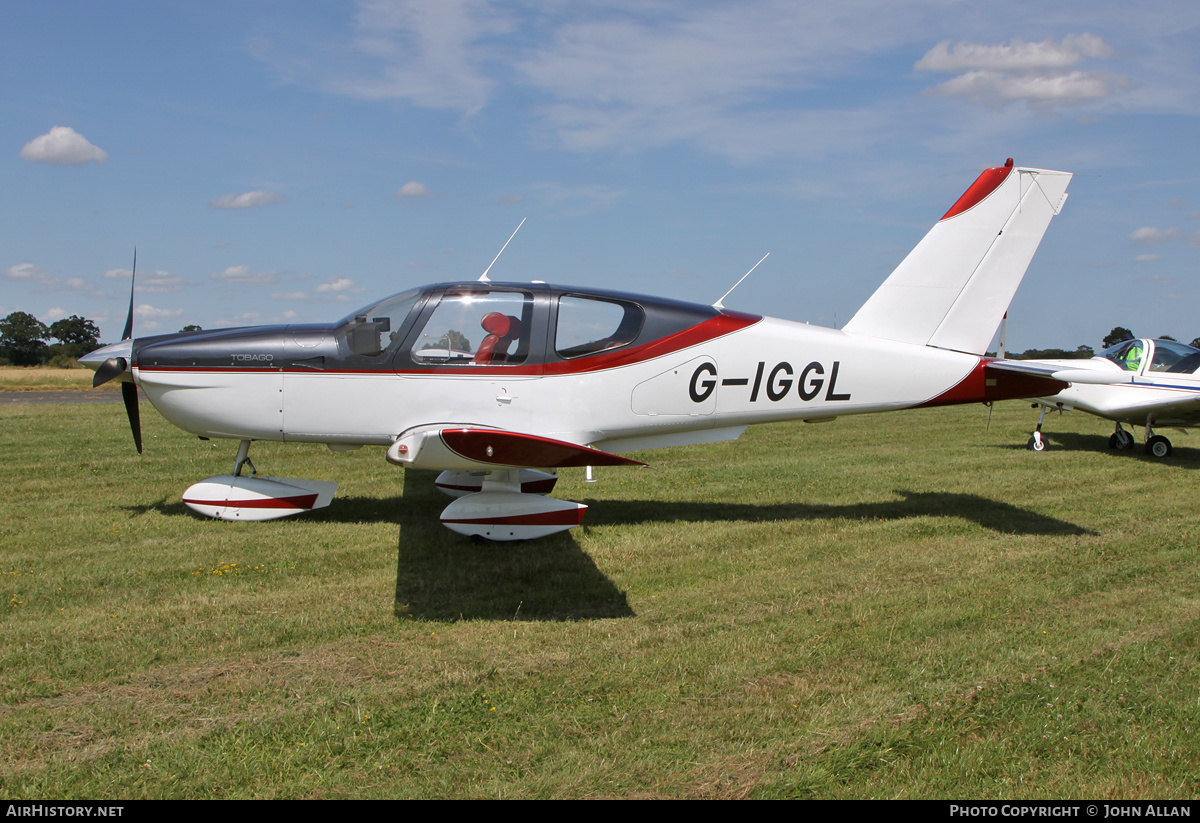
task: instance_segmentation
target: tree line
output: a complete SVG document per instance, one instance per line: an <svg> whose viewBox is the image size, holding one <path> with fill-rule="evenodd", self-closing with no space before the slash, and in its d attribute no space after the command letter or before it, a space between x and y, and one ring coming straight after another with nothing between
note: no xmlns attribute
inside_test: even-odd
<svg viewBox="0 0 1200 823"><path fill-rule="evenodd" d="M29 366L45 365L63 368L75 365L75 360L101 347L99 329L93 321L76 315L55 321L48 326L27 312L15 311L0 320L0 365ZM192 325L184 327L181 331L199 331L202 327Z"/></svg>
<svg viewBox="0 0 1200 823"><path fill-rule="evenodd" d="M1010 357L1017 359L1038 360L1061 359L1089 359L1095 355L1095 351L1090 346L1082 345L1073 350L1068 350L1055 348L1045 349L1029 349L1019 354L1009 353ZM1134 336L1131 330L1125 327L1114 327L1104 338L1101 344L1102 350L1106 349ZM1159 335L1156 339L1170 340L1178 342L1176 338L1170 335ZM1190 346L1200 349L1200 336L1190 342Z"/></svg>

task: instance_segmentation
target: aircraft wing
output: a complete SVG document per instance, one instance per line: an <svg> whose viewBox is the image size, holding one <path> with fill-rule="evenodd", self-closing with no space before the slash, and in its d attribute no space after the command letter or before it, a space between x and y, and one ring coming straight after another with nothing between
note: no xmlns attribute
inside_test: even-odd
<svg viewBox="0 0 1200 823"><path fill-rule="evenodd" d="M1074 361L995 360L987 363L989 369L1046 377L1068 383L1112 385L1131 382L1133 373L1120 371L1102 367L1093 367L1088 360Z"/></svg>
<svg viewBox="0 0 1200 823"><path fill-rule="evenodd" d="M645 466L645 463L578 444L532 434L471 425L434 425L411 429L402 434L388 450L387 459L391 462L411 468L450 470L491 470L517 468L553 468L626 465Z"/></svg>

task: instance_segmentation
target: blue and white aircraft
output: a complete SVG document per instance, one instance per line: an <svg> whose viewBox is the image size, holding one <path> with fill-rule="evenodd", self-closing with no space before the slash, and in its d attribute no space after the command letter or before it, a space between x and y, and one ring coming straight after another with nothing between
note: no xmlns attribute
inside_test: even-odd
<svg viewBox="0 0 1200 823"><path fill-rule="evenodd" d="M995 368L1023 374L1046 376L1072 384L1052 396L1037 397L1034 402L1042 408L1036 428L1027 445L1031 450L1042 451L1048 446L1041 430L1047 410L1080 410L1115 422L1115 429L1109 440L1110 449L1129 450L1134 444L1134 437L1122 424L1144 426L1144 453L1160 459L1171 455L1172 445L1164 435L1154 433L1156 428L1173 428L1183 430L1200 425L1200 350L1170 339L1125 339L1088 360L1008 361L996 364Z"/></svg>

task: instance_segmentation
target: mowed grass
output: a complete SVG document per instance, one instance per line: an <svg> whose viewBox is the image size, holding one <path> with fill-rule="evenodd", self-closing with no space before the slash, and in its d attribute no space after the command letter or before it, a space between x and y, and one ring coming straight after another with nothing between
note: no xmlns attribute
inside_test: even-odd
<svg viewBox="0 0 1200 823"><path fill-rule="evenodd" d="M588 485L581 470L564 471L555 495L590 504L584 528L530 544L476 544L442 528L436 516L448 501L432 488L432 474L391 468L377 448L333 455L322 447L257 443L251 453L261 473L338 480L342 486L330 509L268 524L201 520L179 502L190 482L231 469L234 443L202 442L174 429L143 403L146 454L135 455L120 405L0 405L5 493L0 499L3 640L0 664L0 794L20 798L469 797L708 797L1194 798L1200 747L1200 511L1195 503L1200 451L1174 432L1175 455L1167 461L1107 450L1111 424L1076 413L1046 420L1052 449L1040 455L1023 449L1037 413L1015 401L988 409L975 406L753 428L738 442L643 453L650 469L605 469Z"/></svg>

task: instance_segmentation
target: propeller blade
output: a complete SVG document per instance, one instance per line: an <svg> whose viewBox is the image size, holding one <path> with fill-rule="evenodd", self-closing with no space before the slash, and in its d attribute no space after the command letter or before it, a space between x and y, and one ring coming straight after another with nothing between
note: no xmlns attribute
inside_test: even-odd
<svg viewBox="0 0 1200 823"><path fill-rule="evenodd" d="M140 415L138 405L138 390L135 384L127 382L121 384L122 396L136 447L139 454L143 451L140 423Z"/></svg>
<svg viewBox="0 0 1200 823"><path fill-rule="evenodd" d="M123 401L138 454L142 454L143 448L140 425L140 414L138 406L138 390L136 384L129 382L124 382L121 387ZM131 275L130 304L122 340L132 340L132 334L134 314L134 288L136 280L136 249L135 247ZM97 371L94 381L101 379L101 370L106 369L110 361L106 361ZM123 358L115 358L123 371L128 365ZM133 349L131 344L131 359L133 356ZM94 382L94 386L99 384Z"/></svg>
<svg viewBox="0 0 1200 823"><path fill-rule="evenodd" d="M92 387L95 388L120 376L128 367L127 361L122 356L105 360L95 371Z"/></svg>
<svg viewBox="0 0 1200 823"><path fill-rule="evenodd" d="M131 287L130 302L126 325L123 333L122 340L131 339L134 313L134 286L136 278L136 248L134 249L133 266L131 273Z"/></svg>

